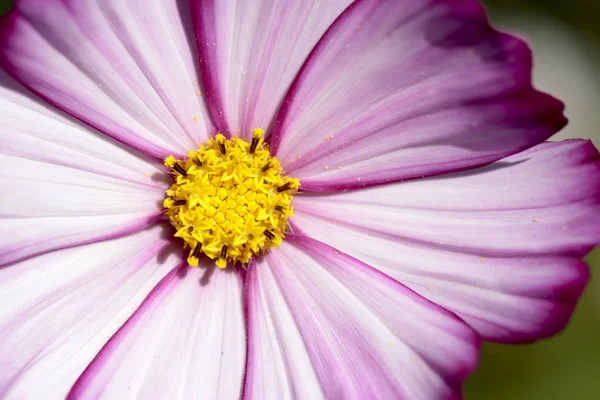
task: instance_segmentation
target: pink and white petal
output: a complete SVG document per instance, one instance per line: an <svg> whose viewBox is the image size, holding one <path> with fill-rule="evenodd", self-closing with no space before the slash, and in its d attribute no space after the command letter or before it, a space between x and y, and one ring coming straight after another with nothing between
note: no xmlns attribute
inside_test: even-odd
<svg viewBox="0 0 600 400"><path fill-rule="evenodd" d="M242 299L243 280L236 270L217 270L213 263L207 261L201 268L194 268L184 265L171 271L156 287L136 312L110 340L81 376L70 392L69 399L163 398L186 399L235 399L241 396L246 350L246 338Z"/></svg>
<svg viewBox="0 0 600 400"><path fill-rule="evenodd" d="M184 2L173 0L96 1L22 0L16 3L15 9L1 20L0 39L0 65L15 78L44 99L112 137L152 156L163 158L172 153L179 155L205 141L214 130L207 107L201 93L198 71L199 67L192 51L193 35L188 10Z"/></svg>
<svg viewBox="0 0 600 400"><path fill-rule="evenodd" d="M600 241L600 156L591 142L573 140L562 142L548 142L479 169L366 189L337 193L296 196L294 209L330 220L410 241L434 245L439 248L485 256L514 256L544 254L583 256Z"/></svg>
<svg viewBox="0 0 600 400"><path fill-rule="evenodd" d="M585 264L578 259L564 256L536 256L507 258L485 257L438 249L427 245L406 242L396 238L388 238L378 233L367 232L297 212L296 223L308 234L356 257L398 280L426 298L456 313L479 333L486 340L498 342L526 342L553 335L564 328L587 280L588 274Z"/></svg>
<svg viewBox="0 0 600 400"><path fill-rule="evenodd" d="M248 138L253 128L260 127L266 129L271 128L276 112L299 69L312 49L330 25L353 0L304 1L238 0L225 1L209 0L192 0L192 15L195 22L197 43L208 100L215 122L221 132Z"/></svg>
<svg viewBox="0 0 600 400"><path fill-rule="evenodd" d="M304 190L329 191L363 187L461 170L495 161L541 142L562 128L566 123L561 102L531 88L531 54L526 44L520 40L492 29L479 2L472 0L358 0L339 17L312 52L287 95L278 116L271 143L286 172L301 179Z"/></svg>
<svg viewBox="0 0 600 400"><path fill-rule="evenodd" d="M524 342L550 336L564 328L588 278L587 266L579 259L600 240L600 156L589 141L567 141L542 144L501 161L472 171L331 195L296 196L294 206L296 214L292 221L295 229L348 253L398 280L430 300L458 314L487 340L502 342Z"/></svg>
<svg viewBox="0 0 600 400"><path fill-rule="evenodd" d="M163 238L165 226L156 226L124 238L51 252L7 267L0 268L0 358L2 365L0 372L0 397L4 399L43 398L64 398L78 377L106 342L133 313L156 284L176 265L181 262L181 253Z"/></svg>
<svg viewBox="0 0 600 400"><path fill-rule="evenodd" d="M0 198L0 265L51 250L123 235L142 229L162 216L161 204L166 184L159 181L164 174L159 163L134 155L122 145L51 108L41 105L38 101L23 93L24 89L5 75L0 73L0 174L0 182L3 194Z"/></svg>
<svg viewBox="0 0 600 400"><path fill-rule="evenodd" d="M461 384L477 363L479 340L476 334L454 315L426 300L401 284L361 262L324 244L300 235L289 235L285 242L249 268L246 292L249 331L249 349L244 393L247 398L342 398L346 399L389 398L424 399L459 398Z"/></svg>
<svg viewBox="0 0 600 400"><path fill-rule="evenodd" d="M32 95L28 90L13 79L4 71L0 71L0 152L9 155L54 164L121 179L142 185L157 186L158 183L148 178L164 172L161 162L133 151L128 147L91 128L49 105Z"/></svg>

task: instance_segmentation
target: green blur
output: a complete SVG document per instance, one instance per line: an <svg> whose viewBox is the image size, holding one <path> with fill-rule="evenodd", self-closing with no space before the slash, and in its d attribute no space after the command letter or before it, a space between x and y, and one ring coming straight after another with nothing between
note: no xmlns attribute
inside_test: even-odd
<svg viewBox="0 0 600 400"><path fill-rule="evenodd" d="M3 15L8 12L8 11L12 6L14 2L14 0L0 0L0 16Z"/></svg>

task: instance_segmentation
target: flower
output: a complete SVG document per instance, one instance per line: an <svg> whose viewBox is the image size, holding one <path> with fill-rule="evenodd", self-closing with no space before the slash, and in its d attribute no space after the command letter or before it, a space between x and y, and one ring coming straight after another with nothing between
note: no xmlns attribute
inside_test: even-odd
<svg viewBox="0 0 600 400"><path fill-rule="evenodd" d="M21 0L0 24L0 64L12 78L3 74L0 101L2 183L0 239L0 398L395 398L426 399L459 397L461 384L476 366L480 339L506 343L529 342L555 334L565 326L587 281L587 266L580 260L600 239L600 157L591 143L583 141L543 142L566 124L561 102L531 88L531 54L523 41L492 29L476 0L185 1L95 1ZM267 235L258 213L273 217L277 205L288 212ZM253 147L271 162L265 179L251 157ZM248 212L257 236L233 236ZM239 212L230 201L235 186L236 197L254 191L254 199L244 199ZM256 184L226 183L246 173L255 174ZM229 146L238 146L236 155L226 159ZM222 230L219 236L198 223ZM22 90L20 83L48 104ZM262 187L267 198L257 202ZM222 212L230 225L216 218ZM209 203L222 194L217 207Z"/></svg>

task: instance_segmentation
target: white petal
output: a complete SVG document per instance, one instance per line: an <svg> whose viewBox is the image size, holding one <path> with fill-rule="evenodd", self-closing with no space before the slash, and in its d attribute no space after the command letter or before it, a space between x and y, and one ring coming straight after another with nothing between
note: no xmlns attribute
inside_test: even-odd
<svg viewBox="0 0 600 400"><path fill-rule="evenodd" d="M281 161L285 171L301 180L304 190L327 191L358 188L462 170L495 161L545 140L566 125L562 102L531 88L531 54L524 41L491 29L479 0L364 0L354 2L334 23L311 53L283 101L272 136L271 149Z"/></svg>
<svg viewBox="0 0 600 400"><path fill-rule="evenodd" d="M195 21L198 46L201 59L202 69L212 113L218 128L223 132L248 138L253 128L269 129L274 121L275 114L292 82L306 58L325 31L340 13L350 4L351 0L276 1L268 0L238 0L216 1L192 0L192 15Z"/></svg>
<svg viewBox="0 0 600 400"><path fill-rule="evenodd" d="M288 235L285 242L249 268L247 280L247 298L249 333L249 346L245 392L247 398L294 398L365 399L369 398L440 399L459 396L461 383L476 365L479 339L466 325L452 314L429 302L396 281L353 258L317 241L300 236Z"/></svg>
<svg viewBox="0 0 600 400"><path fill-rule="evenodd" d="M106 342L133 313L156 284L181 260L179 251L163 238L165 226L156 226L124 238L52 252L0 269L0 358L2 366L0 370L0 397L4 399L43 398L52 399L65 397L78 377Z"/></svg>
<svg viewBox="0 0 600 400"><path fill-rule="evenodd" d="M161 216L161 203L166 185L161 182L165 175L158 162L140 157L114 141L53 109L43 105L0 71L0 185L2 189L0 200L0 265L49 250L116 236L141 229Z"/></svg>
<svg viewBox="0 0 600 400"><path fill-rule="evenodd" d="M60 108L115 138L150 155L163 158L171 153L182 154L204 142L214 130L199 84L198 61L195 55L192 30L188 7L185 1L168 0L96 1L23 0L17 3L14 10L3 18L0 33L0 63L14 77L33 91Z"/></svg>
<svg viewBox="0 0 600 400"><path fill-rule="evenodd" d="M587 268L580 258L600 240L600 157L590 142L568 141L539 145L525 152L476 170L343 193L313 196L296 196L294 200L295 215L292 220L295 228L354 256L393 277L434 302L457 313L487 340L503 342L530 341L553 335L566 325L588 278Z"/></svg>
<svg viewBox="0 0 600 400"><path fill-rule="evenodd" d="M240 397L245 361L246 340L242 300L242 279L234 269L217 270L213 262L207 262L196 269L185 265L174 270L162 280L130 319L107 344L77 382L70 394L72 398L89 399L151 399L236 399Z"/></svg>

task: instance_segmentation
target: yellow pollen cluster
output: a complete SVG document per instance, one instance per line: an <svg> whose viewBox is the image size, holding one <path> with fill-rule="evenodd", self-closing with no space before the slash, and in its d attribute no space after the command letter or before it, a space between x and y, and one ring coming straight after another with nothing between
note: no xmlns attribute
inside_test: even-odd
<svg viewBox="0 0 600 400"><path fill-rule="evenodd" d="M248 263L251 257L280 244L288 227L288 217L294 214L291 205L292 196L299 187L299 181L283 175L279 161L272 156L262 137L263 129L254 129L252 143L236 137L228 140L220 133L196 151L190 151L186 159L178 160L171 156L165 158L165 165L172 169L176 181L168 189L164 205L166 214L177 231L175 236L183 239L189 251L188 262L191 266L197 266L201 252L215 261L218 267L223 268L229 263Z"/></svg>

